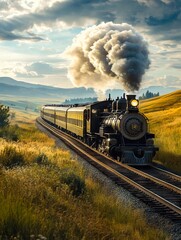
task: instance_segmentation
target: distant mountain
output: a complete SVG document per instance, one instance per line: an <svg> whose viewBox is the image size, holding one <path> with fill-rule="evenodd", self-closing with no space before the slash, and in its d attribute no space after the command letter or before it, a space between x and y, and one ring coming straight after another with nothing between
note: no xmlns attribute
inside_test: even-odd
<svg viewBox="0 0 181 240"><path fill-rule="evenodd" d="M12 78L8 77L0 77L0 83L1 83L13 86L25 87L30 88L50 88L54 89L55 87L48 86L44 85L37 84L27 83L22 81L18 81Z"/></svg>
<svg viewBox="0 0 181 240"><path fill-rule="evenodd" d="M15 96L29 98L34 98L55 99L60 99L60 101L67 99L65 98L83 97L83 98L88 96L91 97L95 97L96 95L93 89L89 88L90 89L80 88L59 88L48 86L32 84L23 82L17 81L11 78L4 77L0 77L0 94L3 95Z"/></svg>
<svg viewBox="0 0 181 240"><path fill-rule="evenodd" d="M83 87L79 88L60 88L36 84L27 83L22 81L17 81L11 78L7 77L0 77L0 95L12 96L24 98L35 98L42 99L42 98L48 101L50 100L54 101L55 100L59 102L63 102L66 99L79 98L96 97L96 95L95 91L91 88L87 89ZM161 95L178 90L180 89L173 87L151 86L150 87L142 89L135 95L140 96L148 90L154 93L160 92L160 96ZM121 89L114 89L112 90L110 89L106 91L106 97L108 97L110 92L111 98L115 99L116 98L122 96L125 91Z"/></svg>

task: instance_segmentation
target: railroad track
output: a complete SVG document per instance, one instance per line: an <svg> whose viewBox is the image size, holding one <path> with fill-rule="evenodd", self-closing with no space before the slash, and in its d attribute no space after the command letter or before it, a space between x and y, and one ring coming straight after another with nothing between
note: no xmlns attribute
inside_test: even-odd
<svg viewBox="0 0 181 240"><path fill-rule="evenodd" d="M39 117L36 122L66 143L69 147L76 151L82 157L114 181L118 185L126 189L130 192L136 197L148 205L156 212L166 217L176 223L181 223L181 177L177 175L162 170L154 167L141 168L128 166L114 160L106 156L94 149L89 147L81 141L71 136L66 133L61 131L50 125Z"/></svg>

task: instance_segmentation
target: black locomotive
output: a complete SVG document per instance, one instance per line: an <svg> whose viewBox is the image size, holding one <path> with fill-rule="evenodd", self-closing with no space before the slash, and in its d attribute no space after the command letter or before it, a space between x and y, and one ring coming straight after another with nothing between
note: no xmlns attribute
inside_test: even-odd
<svg viewBox="0 0 181 240"><path fill-rule="evenodd" d="M81 105L76 104L71 106L59 105L46 105L41 108L41 117L58 128L63 130L75 136L94 148L115 158L124 163L135 165L145 165L150 164L158 148L154 146L154 134L148 133L148 128L147 119L144 115L140 113L138 108L139 102L135 97L135 95L127 95L127 100L124 94L122 98L117 98L115 101L110 99L89 104Z"/></svg>

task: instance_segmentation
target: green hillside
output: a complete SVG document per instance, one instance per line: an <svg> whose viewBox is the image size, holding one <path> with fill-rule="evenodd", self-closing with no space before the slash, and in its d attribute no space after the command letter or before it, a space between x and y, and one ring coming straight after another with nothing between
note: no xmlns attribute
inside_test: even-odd
<svg viewBox="0 0 181 240"><path fill-rule="evenodd" d="M155 133L156 137L155 142L157 146L159 146L160 150L156 157L156 160L160 161L166 166L180 173L181 173L181 90L179 90L168 94L154 98L146 100L140 101L140 111L146 115L149 120L150 130L151 132Z"/></svg>

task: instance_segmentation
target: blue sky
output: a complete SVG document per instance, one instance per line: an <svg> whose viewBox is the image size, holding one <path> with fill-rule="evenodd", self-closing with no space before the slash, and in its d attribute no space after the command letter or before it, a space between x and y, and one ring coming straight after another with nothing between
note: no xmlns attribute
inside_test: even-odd
<svg viewBox="0 0 181 240"><path fill-rule="evenodd" d="M35 83L68 88L74 86L67 75L67 70L70 64L70 59L67 59L64 52L72 43L73 38L83 30L92 25L110 21L117 24L127 23L133 26L146 40L149 46L151 65L144 75L141 87L158 86L172 86L181 88L181 0L96 0L51 0L47 1L41 0L0 0L0 76L8 76L20 81ZM122 88L121 83L114 86L116 88Z"/></svg>

